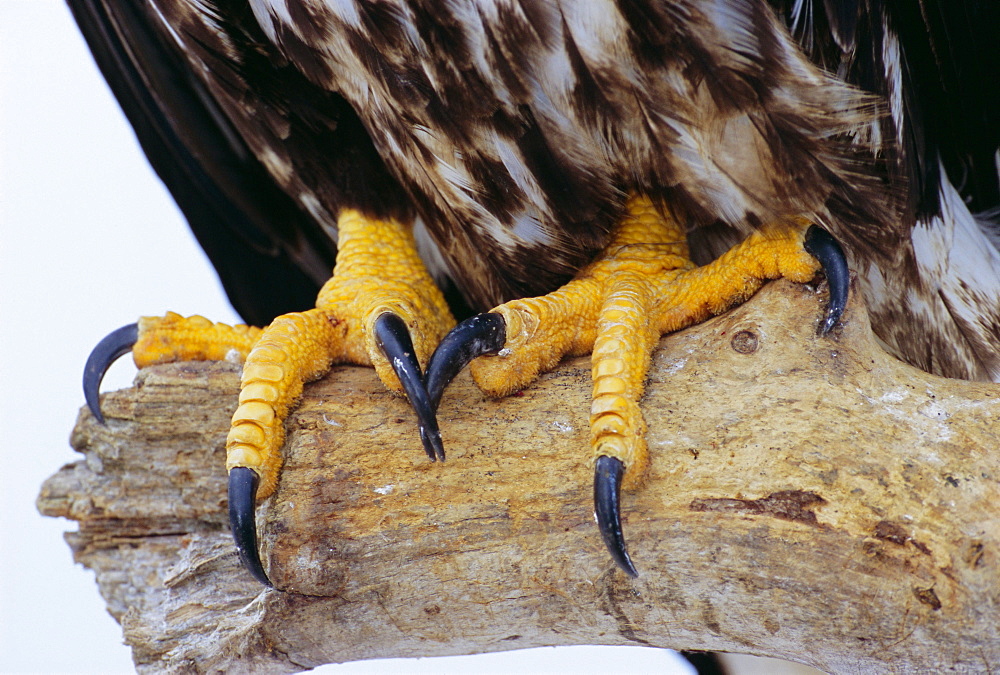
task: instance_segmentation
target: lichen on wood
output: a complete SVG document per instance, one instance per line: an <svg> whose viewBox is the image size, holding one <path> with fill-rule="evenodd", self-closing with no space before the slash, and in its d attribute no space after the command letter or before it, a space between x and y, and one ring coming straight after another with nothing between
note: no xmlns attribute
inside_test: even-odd
<svg viewBox="0 0 1000 675"><path fill-rule="evenodd" d="M141 670L289 672L325 663L380 657L462 654L564 644L634 645L741 652L791 659L831 672L920 671L988 672L1000 668L1000 386L934 378L899 362L878 348L861 303L853 299L841 328L825 339L814 335L823 297L802 286L776 281L739 309L663 339L654 358L643 403L653 464L643 489L623 496L624 530L641 577L632 581L610 562L593 522L588 458L589 359L569 360L515 397L487 400L463 374L446 393L438 414L449 459L444 464L427 461L407 402L386 392L369 369L340 366L306 389L300 408L290 417L280 490L258 510L264 562L279 591L264 590L240 567L226 525L225 437L238 392L238 367L222 363L189 363L145 368L132 388L104 396L106 428L82 411L71 442L85 457L47 480L38 502L43 514L79 520L79 531L66 536L77 560L91 568Z"/></svg>

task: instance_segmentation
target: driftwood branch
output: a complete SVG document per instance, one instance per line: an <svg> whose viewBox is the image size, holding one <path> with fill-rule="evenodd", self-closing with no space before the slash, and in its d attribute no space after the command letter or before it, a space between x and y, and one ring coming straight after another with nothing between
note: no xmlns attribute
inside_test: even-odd
<svg viewBox="0 0 1000 675"><path fill-rule="evenodd" d="M140 670L294 671L324 663L379 657L463 654L547 645L624 644L742 652L799 660L827 671L991 672L1000 668L1000 424L1000 387L930 377L883 354L872 337L863 308L855 302L835 337L814 336L821 298L800 286L782 282L769 285L747 305L701 326L664 338L654 360L644 404L654 464L644 490L624 496L625 530L641 578L632 581L611 566L592 521L588 451L589 360L571 360L521 394L500 401L485 399L464 374L447 393L439 414L450 459L442 465L426 461L406 402L388 394L367 368L339 367L311 387L291 420L280 492L259 510L265 563L281 592L263 591L239 566L226 526L224 441L238 386L237 368L226 364L181 364L145 369L132 388L105 396L106 428L82 412L71 442L86 458L62 469L45 484L38 504L45 514L79 520L79 532L67 535L77 560L92 568L112 613L119 618Z"/></svg>

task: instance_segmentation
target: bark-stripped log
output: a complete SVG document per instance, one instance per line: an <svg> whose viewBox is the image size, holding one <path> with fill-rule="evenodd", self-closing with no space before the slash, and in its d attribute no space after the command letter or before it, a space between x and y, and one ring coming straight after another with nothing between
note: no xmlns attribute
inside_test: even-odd
<svg viewBox="0 0 1000 675"><path fill-rule="evenodd" d="M625 532L641 577L631 581L611 564L593 524L588 456L589 360L571 360L520 394L503 400L486 400L465 374L447 391L439 413L449 461L434 465L425 458L408 404L386 392L368 369L341 366L307 389L301 407L289 418L285 465L278 493L259 510L265 565L280 591L264 591L239 566L226 526L224 440L238 389L238 368L225 364L180 364L150 368L137 375L136 387L105 396L106 428L82 412L72 443L86 458L48 479L38 503L44 513L80 521L80 532L67 535L77 560L92 568L141 670L293 671L325 663L378 657L459 654L563 644L625 644L743 652L793 659L833 672L989 672L1000 668L1000 387L936 378L901 364L879 349L857 300L832 338L814 335L822 298L793 283L771 284L741 309L664 339L654 359L644 403L653 466L644 490L624 496Z"/></svg>

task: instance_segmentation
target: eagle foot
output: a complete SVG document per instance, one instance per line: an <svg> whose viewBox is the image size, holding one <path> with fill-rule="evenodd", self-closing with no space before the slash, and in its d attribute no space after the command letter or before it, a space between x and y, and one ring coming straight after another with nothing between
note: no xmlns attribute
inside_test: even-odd
<svg viewBox="0 0 1000 675"><path fill-rule="evenodd" d="M112 361L131 349L138 366L182 360L216 360L236 355L245 360L238 406L227 439L227 469L229 473L230 524L242 563L260 583L271 586L258 554L254 504L271 495L276 488L282 462L285 419L300 397L304 383L323 376L335 362L373 366L387 388L406 395L417 415L421 438L431 460L445 459L432 403L425 388L421 366L454 323L443 297L418 256L411 228L394 221L377 221L347 210L339 220L338 256L333 275L319 293L315 309L280 316L264 329L214 324L201 317L182 318L174 313L121 328L101 341L88 360L84 378L85 394L94 416L101 420L98 395L100 380Z"/></svg>
<svg viewBox="0 0 1000 675"><path fill-rule="evenodd" d="M594 479L595 516L603 539L615 563L632 577L638 574L626 550L620 516L620 490L640 487L649 463L645 437L646 428L638 405L654 347L662 335L705 320L749 298L767 280L782 277L805 283L823 267L832 287L823 332L835 325L846 303L847 282L846 261L836 242L824 231L799 218L762 229L708 265L696 267L689 257L685 231L667 210L642 197L633 197L603 253L562 288L545 296L510 302L462 323L444 339L430 362L426 380L435 406L449 380L468 362L476 384L488 395L505 396L523 388L568 355L592 354L593 395L590 421Z"/></svg>

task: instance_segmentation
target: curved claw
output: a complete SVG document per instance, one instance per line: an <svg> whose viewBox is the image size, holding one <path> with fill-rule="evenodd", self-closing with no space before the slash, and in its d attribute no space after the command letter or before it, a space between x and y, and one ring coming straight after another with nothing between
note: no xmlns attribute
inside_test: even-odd
<svg viewBox="0 0 1000 675"><path fill-rule="evenodd" d="M374 322L374 332L378 346L389 361L404 389L410 404L417 416L420 434L425 450L432 461L445 461L445 454L436 418L435 409L428 396L423 377L407 326L401 318L394 314L387 312L380 315Z"/></svg>
<svg viewBox="0 0 1000 675"><path fill-rule="evenodd" d="M138 323L133 323L117 329L106 336L94 347L86 362L83 377L83 389L87 405L93 415L102 424L106 423L100 408L100 386L104 376L110 366L120 357L131 350L134 345L138 340Z"/></svg>
<svg viewBox="0 0 1000 675"><path fill-rule="evenodd" d="M829 286L829 296L826 315L819 329L819 335L826 335L839 321L847 304L849 289L849 268L843 249L833 236L823 229L815 225L811 225L806 232L804 243L804 249L820 262Z"/></svg>
<svg viewBox="0 0 1000 675"><path fill-rule="evenodd" d="M595 517L603 540L615 563L630 576L637 577L638 573L627 552L621 526L620 511L620 488L625 469L623 462L617 458L602 455L597 458L595 465L594 492Z"/></svg>
<svg viewBox="0 0 1000 675"><path fill-rule="evenodd" d="M482 313L464 320L454 328L442 339L430 360L427 370L426 381L428 394L435 410L446 387L463 368L476 357L487 354L495 354L501 350L506 341L506 324L501 314L494 313Z"/></svg>
<svg viewBox="0 0 1000 675"><path fill-rule="evenodd" d="M259 479L258 474L248 467L235 467L229 471L228 493L230 526L241 562L250 573L263 585L273 588L264 570L258 553L255 514L255 505Z"/></svg>

